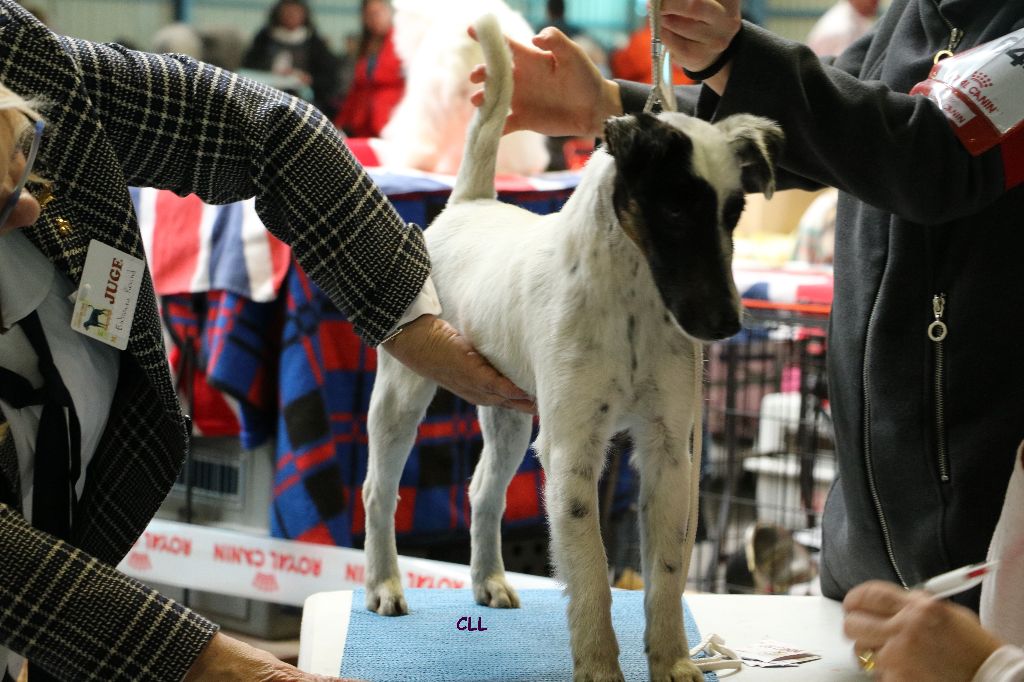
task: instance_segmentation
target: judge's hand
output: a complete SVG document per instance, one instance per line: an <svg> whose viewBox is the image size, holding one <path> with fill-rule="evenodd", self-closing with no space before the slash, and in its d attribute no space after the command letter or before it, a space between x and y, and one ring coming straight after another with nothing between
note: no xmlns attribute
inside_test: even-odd
<svg viewBox="0 0 1024 682"><path fill-rule="evenodd" d="M381 348L416 372L436 382L453 393L476 405L499 406L531 414L537 411L532 398L494 368L456 329L440 318L427 314L406 325L399 334L382 344Z"/></svg>
<svg viewBox="0 0 1024 682"><path fill-rule="evenodd" d="M514 87L510 113L504 131L531 130L550 136L601 136L605 119L622 113L618 84L604 78L583 50L558 29L548 26L534 37L530 46L508 38L514 63L513 74ZM485 65L479 65L470 73L470 81L481 85L486 77ZM482 90L471 95L471 100L477 107L483 103L484 94ZM475 38L475 31L470 27L469 34Z"/></svg>
<svg viewBox="0 0 1024 682"><path fill-rule="evenodd" d="M199 682L213 680L220 682L354 682L356 681L307 673L281 661L269 653L218 632L196 660L182 682Z"/></svg>
<svg viewBox="0 0 1024 682"><path fill-rule="evenodd" d="M972 679L978 669L992 653L1003 644L1000 640L981 626L975 613L957 604L937 599L925 592L917 590L908 591L897 585L882 581L869 581L858 586L849 592L843 602L845 614L844 633L854 641L854 652L862 662L862 667L871 668L875 678L884 682L910 680L917 682L954 682Z"/></svg>

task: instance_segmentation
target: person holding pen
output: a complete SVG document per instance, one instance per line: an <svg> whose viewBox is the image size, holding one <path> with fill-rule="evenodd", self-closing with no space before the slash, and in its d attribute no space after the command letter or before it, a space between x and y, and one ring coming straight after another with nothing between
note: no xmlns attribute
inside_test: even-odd
<svg viewBox="0 0 1024 682"><path fill-rule="evenodd" d="M843 601L845 613L844 632L854 643L854 650L862 667L881 680L1001 682L1024 682L1024 448L1021 444L998 522L988 553L989 562L979 567L990 571L983 577L980 617L969 609L942 599L944 595L978 584L970 575L981 571L963 570L953 580L960 579L960 589L947 584L945 591L938 584L944 576L926 582L921 589L906 590L896 584L883 581L868 581L852 589Z"/></svg>

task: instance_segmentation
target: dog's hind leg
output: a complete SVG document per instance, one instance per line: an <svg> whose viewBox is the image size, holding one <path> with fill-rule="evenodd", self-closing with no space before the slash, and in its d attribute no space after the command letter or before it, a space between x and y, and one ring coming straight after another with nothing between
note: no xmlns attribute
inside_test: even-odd
<svg viewBox="0 0 1024 682"><path fill-rule="evenodd" d="M514 589L506 580L501 550L501 521L505 508L506 490L524 456L529 445L532 420L530 416L501 408L481 407L479 413L484 445L480 459L475 469L469 489L472 511L471 534L471 574L475 600L481 604L498 608L519 608L519 599Z"/></svg>
<svg viewBox="0 0 1024 682"><path fill-rule="evenodd" d="M690 419L693 406L677 404L685 398L677 395L672 399L673 407L659 406L647 422L633 431L637 450L633 458L640 470L641 487L639 495L641 551L645 590L645 642L651 681L660 682L698 682L704 678L691 660L683 623L682 598L689 561L686 555L689 525L697 522L693 509L691 477L700 475L689 456Z"/></svg>
<svg viewBox="0 0 1024 682"><path fill-rule="evenodd" d="M436 389L436 384L410 370L385 352L378 354L378 368L368 414L369 455L367 473L362 492L366 518L365 548L367 565L366 590L366 607L383 615L401 615L409 612L403 594L397 559L394 518L397 506L400 477L415 439L419 425Z"/></svg>
<svg viewBox="0 0 1024 682"><path fill-rule="evenodd" d="M551 526L553 556L559 577L565 582L569 598L568 613L574 682L621 682L624 678L618 661L619 649L611 621L611 596L605 551L600 532L597 483L603 464L606 444L610 436L606 428L593 426L559 430L557 438L544 435L545 423L542 415L542 434L538 441L538 450L547 475L545 493L546 504Z"/></svg>

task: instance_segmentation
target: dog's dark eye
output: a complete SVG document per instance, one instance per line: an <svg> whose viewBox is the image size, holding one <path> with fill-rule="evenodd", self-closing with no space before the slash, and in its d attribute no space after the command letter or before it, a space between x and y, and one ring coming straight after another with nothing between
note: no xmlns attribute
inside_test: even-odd
<svg viewBox="0 0 1024 682"><path fill-rule="evenodd" d="M723 224L726 228L730 230L734 228L738 222L745 206L745 195L738 193L729 197L724 203L722 216Z"/></svg>
<svg viewBox="0 0 1024 682"><path fill-rule="evenodd" d="M675 223L683 221L687 213L683 207L675 206L669 206L664 209L665 216L670 222Z"/></svg>

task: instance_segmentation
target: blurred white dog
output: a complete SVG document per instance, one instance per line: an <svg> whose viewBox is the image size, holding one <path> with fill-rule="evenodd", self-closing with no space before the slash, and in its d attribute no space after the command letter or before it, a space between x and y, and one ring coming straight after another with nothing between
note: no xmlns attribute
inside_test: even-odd
<svg viewBox="0 0 1024 682"><path fill-rule="evenodd" d="M372 145L382 165L417 169L455 175L462 159L466 133L474 110L469 98L475 87L468 80L471 69L485 60L479 44L467 35L467 28L483 13L495 14L505 35L527 43L534 33L526 20L500 0L393 0L396 49L406 67L406 92L380 136ZM526 175L539 173L547 168L549 159L544 136L530 131L521 131L504 136L499 147L496 172Z"/></svg>

